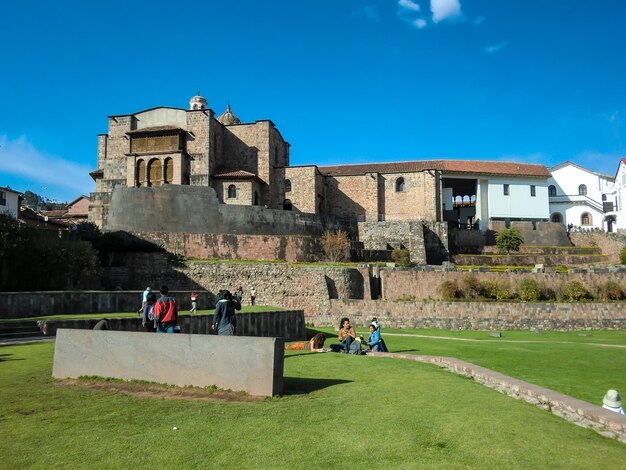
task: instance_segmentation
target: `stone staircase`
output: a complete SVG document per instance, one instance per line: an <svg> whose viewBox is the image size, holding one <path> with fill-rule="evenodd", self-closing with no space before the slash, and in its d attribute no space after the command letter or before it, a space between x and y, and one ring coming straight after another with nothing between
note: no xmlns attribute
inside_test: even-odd
<svg viewBox="0 0 626 470"><path fill-rule="evenodd" d="M482 255L468 254L460 254L454 255L454 264L465 266L532 266L536 264L542 264L546 266L567 266L576 267L594 264L608 263L610 259L597 247L553 247L527 246L523 245L518 253L506 254L498 254L495 247L486 247Z"/></svg>
<svg viewBox="0 0 626 470"><path fill-rule="evenodd" d="M10 339L14 340L35 338L44 336L36 320L25 320L23 321L0 322L0 340Z"/></svg>

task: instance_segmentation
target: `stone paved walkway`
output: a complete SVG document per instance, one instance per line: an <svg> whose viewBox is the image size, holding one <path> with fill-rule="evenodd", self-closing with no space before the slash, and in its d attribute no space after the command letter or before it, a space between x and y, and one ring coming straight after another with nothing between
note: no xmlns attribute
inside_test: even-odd
<svg viewBox="0 0 626 470"><path fill-rule="evenodd" d="M455 373L470 377L482 384L515 398L524 400L580 426L592 429L604 436L616 439L626 445L626 415L621 415L593 404L526 382L474 364L451 357L418 355L395 353L384 353L368 352L367 356L399 358L434 364L444 367Z"/></svg>

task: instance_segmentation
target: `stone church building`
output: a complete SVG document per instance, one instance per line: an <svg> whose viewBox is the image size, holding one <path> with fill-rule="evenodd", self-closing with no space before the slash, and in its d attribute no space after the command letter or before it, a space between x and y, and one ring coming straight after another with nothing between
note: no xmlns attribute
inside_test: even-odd
<svg viewBox="0 0 626 470"><path fill-rule="evenodd" d="M92 196L89 219L104 229L138 232L163 232L204 233L213 231L218 213L222 233L244 233L261 236L272 232L278 235L310 234L311 224L318 224L318 231L327 228L322 221L337 218L349 218L359 223L422 221L429 224L451 222L486 230L494 222L541 222L549 220L548 185L549 172L544 165L490 161L440 160L328 166L290 166L290 146L270 119L242 124L229 107L217 118L204 98L198 95L190 98L189 109L158 107L127 115L117 115L108 117L108 133L98 135L98 168L90 174L97 184ZM141 210L148 204L155 213L176 221L169 226L162 219L154 226L155 217L144 218ZM190 205L201 214L208 211L214 214L199 225L189 219ZM182 210L186 218L178 215Z"/></svg>

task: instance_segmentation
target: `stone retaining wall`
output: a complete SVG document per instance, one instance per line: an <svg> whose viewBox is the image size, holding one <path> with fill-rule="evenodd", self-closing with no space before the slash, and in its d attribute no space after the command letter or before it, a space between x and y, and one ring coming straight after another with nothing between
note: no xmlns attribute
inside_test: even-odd
<svg viewBox="0 0 626 470"><path fill-rule="evenodd" d="M375 315L383 327L396 328L424 328L480 330L532 330L537 329L550 330L599 329L626 329L626 312L622 303L517 303L428 301L400 302L377 300L331 300L329 312L314 318L306 318L316 326L327 325L337 326L340 318L344 316L349 317L354 325L366 327Z"/></svg>
<svg viewBox="0 0 626 470"><path fill-rule="evenodd" d="M442 299L438 288L444 280L456 280L460 287L464 276L468 276L469 272L453 271L435 271L388 269L381 270L382 293L383 299L394 300L401 298L412 297L416 299ZM533 273L512 271L500 273L496 272L477 272L472 274L480 281L502 281L507 282L514 288L524 277L531 277L546 287L557 290L565 283L572 280L580 280L587 289L591 289L610 280L618 282L626 291L626 272L610 272L607 268L606 272L566 273Z"/></svg>
<svg viewBox="0 0 626 470"><path fill-rule="evenodd" d="M298 310L290 311L256 312L237 313L237 336L278 337L283 338L289 341L306 339L306 331L303 311ZM55 336L58 329L92 329L101 319L106 319L108 330L145 332L140 318L108 318L104 317L97 319L45 320L36 322L45 336ZM179 317L178 323L181 328L181 333L210 335L210 326L213 320L213 315L190 315Z"/></svg>

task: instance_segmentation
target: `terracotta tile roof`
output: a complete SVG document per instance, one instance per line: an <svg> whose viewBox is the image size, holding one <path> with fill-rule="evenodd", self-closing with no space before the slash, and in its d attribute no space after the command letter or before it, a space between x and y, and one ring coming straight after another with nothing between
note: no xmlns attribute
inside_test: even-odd
<svg viewBox="0 0 626 470"><path fill-rule="evenodd" d="M550 171L542 164L529 164L512 162L461 160L427 160L425 161L416 161L381 163L329 166L319 167L320 172L327 176L344 176L365 174L369 172L386 173L403 173L418 172L428 170L436 170L446 173L478 174L491 175L501 175L527 177L543 177L547 178L551 176Z"/></svg>
<svg viewBox="0 0 626 470"><path fill-rule="evenodd" d="M231 179L242 179L259 178L255 174L242 170L237 170L233 171L224 172L213 175L214 178Z"/></svg>

